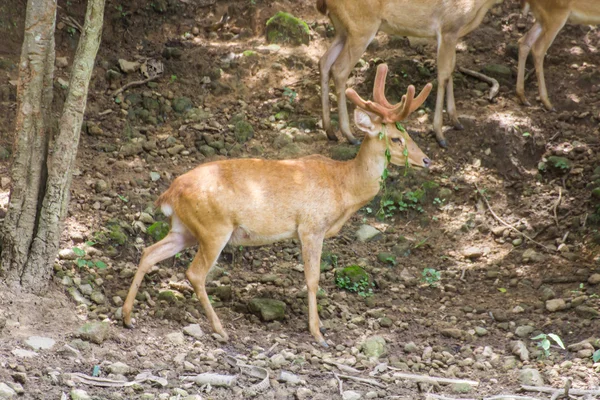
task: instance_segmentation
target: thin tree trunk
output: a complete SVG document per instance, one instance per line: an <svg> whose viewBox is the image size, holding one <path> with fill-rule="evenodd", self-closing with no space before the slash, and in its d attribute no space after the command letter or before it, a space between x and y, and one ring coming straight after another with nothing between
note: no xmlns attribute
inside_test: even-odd
<svg viewBox="0 0 600 400"><path fill-rule="evenodd" d="M11 170L12 188L8 209L0 235L2 246L0 272L7 273L9 282L19 282L28 256L38 220L39 200L45 185L45 162L50 135L48 128L52 99L52 84L55 54L54 45L54 37L56 14L56 2L52 0L34 1L29 0L27 7L24 38L19 68L19 77L17 89L18 104L15 125L16 130L13 162Z"/></svg>
<svg viewBox="0 0 600 400"><path fill-rule="evenodd" d="M59 240L68 207L73 166L76 158L82 123L86 106L89 85L98 49L100 45L104 12L105 0L88 0L87 8L83 30L74 59L68 91L60 121L60 130L51 146L51 150L48 156L48 178L37 231L25 269L21 278L22 285L35 292L42 291L47 285L54 261L59 249Z"/></svg>
<svg viewBox="0 0 600 400"><path fill-rule="evenodd" d="M58 250L63 221L67 213L71 180L87 98L88 89L96 55L100 44L105 0L89 0L83 30L74 59L68 93L60 120L60 128L55 137L51 137L47 128L52 98L52 88L54 61L54 36L56 13L56 4L54 0L28 0L25 38L21 58L18 93L19 103L16 125L15 157L11 173L13 184L7 215L0 232L1 251L0 258L0 271L12 286L19 286L29 292L42 293L46 290Z"/></svg>

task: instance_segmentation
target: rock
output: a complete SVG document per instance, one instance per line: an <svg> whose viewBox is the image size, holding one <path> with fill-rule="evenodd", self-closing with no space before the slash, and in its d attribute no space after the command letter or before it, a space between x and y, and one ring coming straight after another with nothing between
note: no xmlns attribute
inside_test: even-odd
<svg viewBox="0 0 600 400"><path fill-rule="evenodd" d="M129 73L133 73L139 70L141 65L141 64L137 62L133 62L122 59L118 60L121 71L127 74Z"/></svg>
<svg viewBox="0 0 600 400"><path fill-rule="evenodd" d="M131 366L130 368L127 364L120 362L116 362L108 366L108 369L110 373L114 374L123 375L127 375L131 370Z"/></svg>
<svg viewBox="0 0 600 400"><path fill-rule="evenodd" d="M78 258L78 256L77 256L72 248L69 248L65 249L61 249L59 252L59 259L64 260L74 260Z"/></svg>
<svg viewBox="0 0 600 400"><path fill-rule="evenodd" d="M201 145L198 149L201 154L208 158L213 156L216 154L216 150L212 147L208 145Z"/></svg>
<svg viewBox="0 0 600 400"><path fill-rule="evenodd" d="M531 368L525 368L519 371L519 380L522 385L537 386L544 386L544 381L541 375L537 369Z"/></svg>
<svg viewBox="0 0 600 400"><path fill-rule="evenodd" d="M335 160L342 161L350 160L355 158L359 150L359 146L352 145L346 144L340 144L332 147L331 150L331 158Z"/></svg>
<svg viewBox="0 0 600 400"><path fill-rule="evenodd" d="M548 165L553 168L553 169L558 171L565 172L571 170L572 166L572 161L567 158L558 156L549 156L548 159Z"/></svg>
<svg viewBox="0 0 600 400"><path fill-rule="evenodd" d="M0 382L0 399L9 399L14 397L18 394L10 387L5 383L4 382Z"/></svg>
<svg viewBox="0 0 600 400"><path fill-rule="evenodd" d="M347 390L342 393L342 399L345 400L358 400L362 398L362 395L359 393L351 390Z"/></svg>
<svg viewBox="0 0 600 400"><path fill-rule="evenodd" d="M361 242L366 242L375 240L380 238L382 234L379 230L369 225L363 224L355 233L357 240Z"/></svg>
<svg viewBox="0 0 600 400"><path fill-rule="evenodd" d="M204 334L199 324L192 324L183 328L183 333L196 339L201 339Z"/></svg>
<svg viewBox="0 0 600 400"><path fill-rule="evenodd" d="M55 344L56 343L54 339L46 337L35 336L31 336L26 340L26 344L35 350L43 349L48 350L46 349L51 349Z"/></svg>
<svg viewBox="0 0 600 400"><path fill-rule="evenodd" d="M260 317L262 321L267 322L284 319L287 306L284 302L277 300L265 298L254 298L249 302L248 307L249 311L256 315Z"/></svg>
<svg viewBox="0 0 600 400"><path fill-rule="evenodd" d="M483 249L482 249L478 247L469 247L464 250L463 251L463 256L468 259L476 259L481 257L484 253Z"/></svg>
<svg viewBox="0 0 600 400"><path fill-rule="evenodd" d="M93 293L93 289L91 285L92 284L85 284L79 285L79 289L82 294L88 296L89 296Z"/></svg>
<svg viewBox="0 0 600 400"><path fill-rule="evenodd" d="M193 108L193 103L191 99L187 97L174 98L171 104L172 109L176 112L181 114Z"/></svg>
<svg viewBox="0 0 600 400"><path fill-rule="evenodd" d="M69 287L68 286L67 291L78 304L92 305L91 304L91 302L86 298L74 287Z"/></svg>
<svg viewBox="0 0 600 400"><path fill-rule="evenodd" d="M120 149L119 153L125 157L136 155L141 153L144 151L143 146L144 142L142 141L133 141L123 145Z"/></svg>
<svg viewBox="0 0 600 400"><path fill-rule="evenodd" d="M545 260L545 256L537 252L533 249L527 249L523 252L522 259L524 263L526 263L530 261L535 263L544 261Z"/></svg>
<svg viewBox="0 0 600 400"><path fill-rule="evenodd" d="M185 343L184 334L181 332L174 332L166 335L166 339L173 345L181 345Z"/></svg>
<svg viewBox="0 0 600 400"><path fill-rule="evenodd" d="M278 12L266 22L266 34L268 43L282 43L286 44L299 45L303 44L308 45L310 38L310 31L308 25L300 19L295 17L288 13L284 12Z"/></svg>
<svg viewBox="0 0 600 400"><path fill-rule="evenodd" d="M594 285L599 284L600 282L600 274L598 273L594 273L596 274L592 274L588 279L588 283Z"/></svg>
<svg viewBox="0 0 600 400"><path fill-rule="evenodd" d="M71 400L92 400L92 396L88 395L86 391L79 389L72 389L70 393Z"/></svg>
<svg viewBox="0 0 600 400"><path fill-rule="evenodd" d="M528 361L529 359L529 352L524 342L520 341L511 341L510 343L510 347L512 354L518 356L521 361Z"/></svg>
<svg viewBox="0 0 600 400"><path fill-rule="evenodd" d="M90 295L90 299L95 303L100 305L106 303L106 298L103 293L102 293L99 291L95 291Z"/></svg>
<svg viewBox="0 0 600 400"><path fill-rule="evenodd" d="M296 389L296 399L299 400L308 400L313 398L314 397L313 393L310 389L303 387Z"/></svg>
<svg viewBox="0 0 600 400"><path fill-rule="evenodd" d="M469 383L463 382L460 382L452 384L451 389L453 393L470 393L473 389L473 388Z"/></svg>
<svg viewBox="0 0 600 400"><path fill-rule="evenodd" d="M567 305L564 299L560 298L556 299L553 299L546 301L546 309L550 312L554 312L563 310L567 308Z"/></svg>
<svg viewBox="0 0 600 400"><path fill-rule="evenodd" d="M377 359L386 354L387 354L386 342L384 338L380 336L371 336L365 340L361 347L361 351L364 353L367 358L373 358Z"/></svg>
<svg viewBox="0 0 600 400"><path fill-rule="evenodd" d="M499 64L488 64L483 67L483 73L492 77L500 79L510 79L512 76L512 72L511 68L505 65Z"/></svg>
<svg viewBox="0 0 600 400"><path fill-rule="evenodd" d="M595 308L582 305L578 305L575 309L576 314L580 317L586 319L594 319L600 317L600 311L596 310Z"/></svg>
<svg viewBox="0 0 600 400"><path fill-rule="evenodd" d="M488 334L489 332L488 330L482 327L475 327L475 332L477 335L478 336L484 336Z"/></svg>
<svg viewBox="0 0 600 400"><path fill-rule="evenodd" d="M18 348L11 351L11 353L15 356L21 358L32 358L37 356L38 355L36 352Z"/></svg>
<svg viewBox="0 0 600 400"><path fill-rule="evenodd" d="M286 365L290 362L286 360L286 358L281 354L275 354L270 358L271 368L278 369L285 365Z"/></svg>
<svg viewBox="0 0 600 400"><path fill-rule="evenodd" d="M504 357L502 368L503 370L507 371L511 371L516 368L518 363L516 357L512 356L507 356L509 357Z"/></svg>
<svg viewBox="0 0 600 400"><path fill-rule="evenodd" d="M456 339L462 339L466 337L467 333L464 331L457 328L448 328L441 330L441 334L444 336Z"/></svg>
<svg viewBox="0 0 600 400"><path fill-rule="evenodd" d="M105 341L108 336L109 332L109 324L106 322L91 322L85 324L79 328L77 332L80 338L91 342L97 344L101 344Z"/></svg>
<svg viewBox="0 0 600 400"><path fill-rule="evenodd" d="M530 336L530 335L535 329L534 327L527 325L521 325L523 326L518 326L515 331L515 335L519 337L520 338L525 338Z"/></svg>
<svg viewBox="0 0 600 400"><path fill-rule="evenodd" d="M235 123L234 128L234 137L238 143L245 143L254 136L254 129L252 125L248 122L244 120L240 120Z"/></svg>
<svg viewBox="0 0 600 400"><path fill-rule="evenodd" d="M404 345L404 351L408 353L418 353L419 351L417 345L413 342L412 341Z"/></svg>

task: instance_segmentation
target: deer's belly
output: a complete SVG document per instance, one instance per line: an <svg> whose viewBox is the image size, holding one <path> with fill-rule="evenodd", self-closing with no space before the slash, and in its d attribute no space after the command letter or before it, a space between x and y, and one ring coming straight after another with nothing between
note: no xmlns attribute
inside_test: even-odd
<svg viewBox="0 0 600 400"><path fill-rule="evenodd" d="M296 230L284 232L272 233L264 233L254 232L243 227L238 227L233 231L228 244L235 246L258 246L270 244L283 240L297 238L297 234Z"/></svg>

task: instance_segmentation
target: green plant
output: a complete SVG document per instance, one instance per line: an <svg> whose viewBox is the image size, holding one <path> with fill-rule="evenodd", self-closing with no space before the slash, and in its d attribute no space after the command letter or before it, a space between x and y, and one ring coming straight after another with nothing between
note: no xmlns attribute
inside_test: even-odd
<svg viewBox="0 0 600 400"><path fill-rule="evenodd" d="M600 348L593 353L592 358L595 363L600 362Z"/></svg>
<svg viewBox="0 0 600 400"><path fill-rule="evenodd" d="M536 346L542 350L542 356L546 358L549 357L550 353L549 348L550 350L551 344L550 339L552 339L560 348L565 349L564 345L562 341L558 335L552 333L548 334L542 333L530 339L537 341Z"/></svg>
<svg viewBox="0 0 600 400"><path fill-rule="evenodd" d="M421 281L425 283L429 286L432 287L436 287L441 278L441 272L433 268L424 268L422 272L422 276Z"/></svg>
<svg viewBox="0 0 600 400"><path fill-rule="evenodd" d="M129 203L127 202L129 201L127 197L122 195L117 195L119 199L125 203Z"/></svg>
<svg viewBox="0 0 600 400"><path fill-rule="evenodd" d="M373 291L374 283L369 282L368 278L364 278L357 282L353 282L351 278L346 276L336 278L336 285L338 288L346 290L350 292L356 293L362 297L369 297L373 295Z"/></svg>
<svg viewBox="0 0 600 400"><path fill-rule="evenodd" d="M297 96L297 92L292 89L288 87L284 87L283 92L283 96L284 96L288 97L289 103L292 104L296 98Z"/></svg>
<svg viewBox="0 0 600 400"><path fill-rule="evenodd" d="M443 204L445 201L445 199L441 199L437 197L433 199L433 205L439 206L443 205Z"/></svg>
<svg viewBox="0 0 600 400"><path fill-rule="evenodd" d="M171 84L176 82L177 80L177 75L173 74L172 74L170 78L170 82Z"/></svg>
<svg viewBox="0 0 600 400"><path fill-rule="evenodd" d="M146 231L154 240L156 242L162 240L168 233L170 228L168 223L161 221L157 221L148 227Z"/></svg>
<svg viewBox="0 0 600 400"><path fill-rule="evenodd" d="M74 36L76 32L76 29L74 27L70 26L68 27L67 28L67 32L70 36Z"/></svg>
<svg viewBox="0 0 600 400"><path fill-rule="evenodd" d="M86 254L85 250L78 247L73 247L72 249L75 254L78 258L76 259L76 263L79 268L83 268L83 267L103 269L107 268L107 265L103 261L97 260L87 260L83 258ZM91 247L96 243L89 241L84 244Z"/></svg>

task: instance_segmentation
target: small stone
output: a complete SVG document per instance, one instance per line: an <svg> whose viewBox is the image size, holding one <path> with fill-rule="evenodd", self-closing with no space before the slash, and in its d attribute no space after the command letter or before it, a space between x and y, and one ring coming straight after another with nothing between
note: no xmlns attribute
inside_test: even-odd
<svg viewBox="0 0 600 400"><path fill-rule="evenodd" d="M183 333L196 339L201 339L204 335L204 333L201 328L199 324L192 324L183 328Z"/></svg>
<svg viewBox="0 0 600 400"><path fill-rule="evenodd" d="M366 242L375 240L381 237L381 232L375 228L369 225L364 224L360 226L360 227L356 232L356 237L359 242Z"/></svg>
<svg viewBox="0 0 600 400"><path fill-rule="evenodd" d="M455 393L470 393L473 389L473 387L468 383L464 383L458 382L460 383L454 383L451 388L452 392Z"/></svg>
<svg viewBox="0 0 600 400"><path fill-rule="evenodd" d="M71 400L92 400L92 396L88 395L86 391L79 389L72 389L70 393Z"/></svg>
<svg viewBox="0 0 600 400"><path fill-rule="evenodd" d="M122 59L119 59L118 62L119 62L119 66L122 72L127 73L131 73L135 72L140 69L141 64L137 62L133 62Z"/></svg>
<svg viewBox="0 0 600 400"><path fill-rule="evenodd" d="M554 312L563 310L567 308L567 306L565 300L561 298L557 298L559 299L553 299L546 301L546 309L550 312Z"/></svg>
<svg viewBox="0 0 600 400"><path fill-rule="evenodd" d="M537 369L531 368L523 368L519 373L519 379L520 383L524 385L535 386L544 386L544 381L540 373Z"/></svg>
<svg viewBox="0 0 600 400"><path fill-rule="evenodd" d="M105 341L108 336L109 332L109 324L106 322L91 322L85 324L77 330L80 338L97 344L101 344Z"/></svg>
<svg viewBox="0 0 600 400"><path fill-rule="evenodd" d="M5 383L4 382L0 382L0 399L9 399L14 397L18 394L10 387Z"/></svg>
<svg viewBox="0 0 600 400"><path fill-rule="evenodd" d="M38 354L35 352L18 348L11 351L11 353L15 356L21 358L32 358L37 356Z"/></svg>
<svg viewBox="0 0 600 400"><path fill-rule="evenodd" d="M419 351L417 345L413 342L412 341L404 345L404 351L408 353L418 353Z"/></svg>
<svg viewBox="0 0 600 400"><path fill-rule="evenodd" d="M51 349L55 344L56 343L54 339L46 337L32 336L26 340L26 344L35 350L44 349Z"/></svg>
<svg viewBox="0 0 600 400"><path fill-rule="evenodd" d="M109 371L109 372L113 374L124 375L128 374L131 370L131 369L127 364L120 362L116 362L107 367Z"/></svg>
<svg viewBox="0 0 600 400"><path fill-rule="evenodd" d="M369 358L379 358L387 353L386 342L384 338L380 336L372 336L364 340L366 341L362 344L361 351Z"/></svg>
<svg viewBox="0 0 600 400"><path fill-rule="evenodd" d="M482 249L478 247L469 247L463 250L463 256L468 259L476 259L481 257L484 253L483 249Z"/></svg>
<svg viewBox="0 0 600 400"><path fill-rule="evenodd" d="M489 333L488 330L482 327L475 327L475 333L479 336L484 336L488 334Z"/></svg>
<svg viewBox="0 0 600 400"><path fill-rule="evenodd" d="M599 284L600 282L600 274L598 273L594 273L596 274L592 274L588 279L588 283L594 285Z"/></svg>
<svg viewBox="0 0 600 400"><path fill-rule="evenodd" d="M586 319L594 319L600 317L600 311L599 311L592 307L582 305L578 305L575 309L576 314L580 317Z"/></svg>
<svg viewBox="0 0 600 400"><path fill-rule="evenodd" d="M314 398L313 393L310 389L303 387L296 389L296 398L299 400L308 400Z"/></svg>
<svg viewBox="0 0 600 400"><path fill-rule="evenodd" d="M288 362L282 354L275 354L270 358L271 366L272 368L277 369L281 368L283 366L288 364Z"/></svg>
<svg viewBox="0 0 600 400"><path fill-rule="evenodd" d="M181 345L185 343L185 341L184 336L182 332L174 332L167 335L166 336L167 339L171 344L176 345Z"/></svg>
<svg viewBox="0 0 600 400"><path fill-rule="evenodd" d="M251 312L260 317L262 321L267 322L284 319L287 306L284 302L278 300L263 298L253 298L248 304L248 308Z"/></svg>
<svg viewBox="0 0 600 400"><path fill-rule="evenodd" d="M519 357L521 361L528 361L529 359L529 352L524 342L520 341L511 341L510 343L511 353Z"/></svg>
<svg viewBox="0 0 600 400"><path fill-rule="evenodd" d="M98 291L94 291L90 296L91 300L95 303L100 305L106 303L106 300L105 295Z"/></svg>
<svg viewBox="0 0 600 400"><path fill-rule="evenodd" d="M530 336L530 335L535 329L534 327L527 325L521 325L523 326L518 326L515 331L515 335L521 338L525 338Z"/></svg>
<svg viewBox="0 0 600 400"><path fill-rule="evenodd" d="M73 249L67 248L69 249L62 249L60 250L58 255L60 260L74 260L78 258Z"/></svg>
<svg viewBox="0 0 600 400"><path fill-rule="evenodd" d="M345 400L358 400L362 398L362 395L359 393L351 390L347 390L342 393L342 399Z"/></svg>
<svg viewBox="0 0 600 400"><path fill-rule="evenodd" d="M456 339L461 339L467 337L466 332L463 331L457 328L448 328L442 330L441 333L444 336Z"/></svg>

